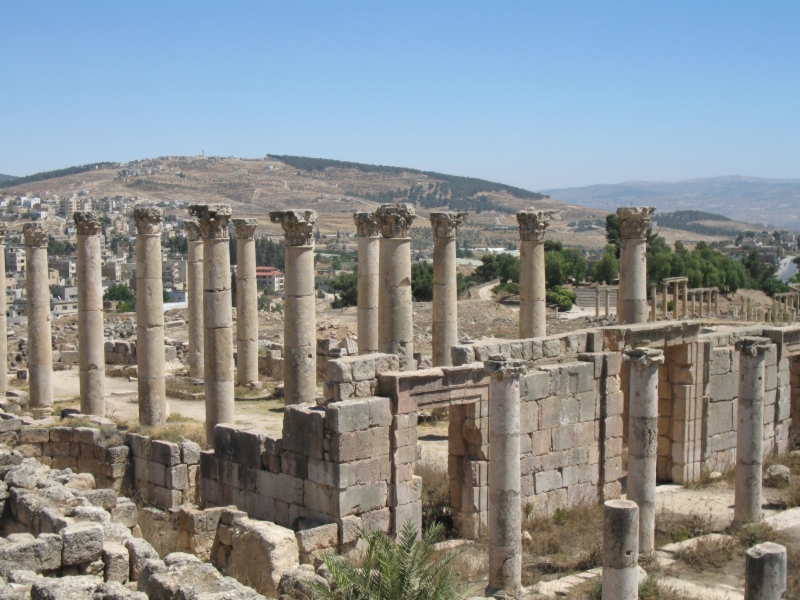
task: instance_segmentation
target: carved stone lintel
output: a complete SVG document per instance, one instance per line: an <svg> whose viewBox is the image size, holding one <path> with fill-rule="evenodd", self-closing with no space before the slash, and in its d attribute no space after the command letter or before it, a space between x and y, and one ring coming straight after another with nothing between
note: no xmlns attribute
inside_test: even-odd
<svg viewBox="0 0 800 600"><path fill-rule="evenodd" d="M743 354L754 356L764 353L770 349L771 345L771 340L767 338L754 336L748 336L740 339L735 342L735 348Z"/></svg>
<svg viewBox="0 0 800 600"><path fill-rule="evenodd" d="M258 218L233 218L233 223L237 239L252 239L254 235L258 222Z"/></svg>
<svg viewBox="0 0 800 600"><path fill-rule="evenodd" d="M360 211L353 214L353 216L357 231L357 237L376 237L380 235L380 232L376 215L374 212L368 212Z"/></svg>
<svg viewBox="0 0 800 600"><path fill-rule="evenodd" d="M145 235L160 235L163 230L163 212L161 208L155 207L134 207L134 218L136 225L137 233Z"/></svg>
<svg viewBox="0 0 800 600"><path fill-rule="evenodd" d="M43 223L27 223L23 225L23 231L25 246L30 247L46 247L48 240L48 229Z"/></svg>
<svg viewBox="0 0 800 600"><path fill-rule="evenodd" d="M545 232L549 224L551 218L555 211L538 211L532 207L528 209L521 211L516 215L519 226L520 241L526 241L543 242L545 237Z"/></svg>
<svg viewBox="0 0 800 600"><path fill-rule="evenodd" d="M76 225L78 235L97 235L100 233L101 229L102 220L99 213L92 211L77 211L73 213L73 218Z"/></svg>
<svg viewBox="0 0 800 600"><path fill-rule="evenodd" d="M231 206L227 204L197 204L189 206L189 210L190 214L198 219L200 228L201 235L203 239L220 240L229 239L228 226L232 211Z"/></svg>
<svg viewBox="0 0 800 600"><path fill-rule="evenodd" d="M620 223L620 232L622 240L629 239L645 239L647 230L650 223L650 216L656 207L621 207L616 210Z"/></svg>
<svg viewBox="0 0 800 600"><path fill-rule="evenodd" d="M189 242L193 242L200 241L201 239L200 225L198 219L185 219L184 222L186 228L187 236Z"/></svg>
<svg viewBox="0 0 800 600"><path fill-rule="evenodd" d="M414 205L407 203L388 203L380 206L376 211L376 215L378 223L382 236L386 238L406 238L410 236L410 230L416 215Z"/></svg>
<svg viewBox="0 0 800 600"><path fill-rule="evenodd" d="M270 212L270 221L281 225L284 231L285 239L285 245L290 246L314 246L313 230L313 226L317 219L317 213L313 210L286 210Z"/></svg>
<svg viewBox="0 0 800 600"><path fill-rule="evenodd" d="M430 215L434 238L436 239L447 238L457 238L457 227L463 223L466 218L468 213L464 212L432 212Z"/></svg>
<svg viewBox="0 0 800 600"><path fill-rule="evenodd" d="M506 355L500 354L498 355L491 355L488 359L484 361L484 367L487 372L494 375L518 377L523 375L528 372L528 367L526 361L521 359L509 359Z"/></svg>
<svg viewBox="0 0 800 600"><path fill-rule="evenodd" d="M7 225L4 223L0 223L0 245L4 245L6 240L7 230Z"/></svg>
<svg viewBox="0 0 800 600"><path fill-rule="evenodd" d="M663 350L659 349L643 347L638 347L625 351L623 354L623 360L633 363L648 366L664 364L664 355Z"/></svg>

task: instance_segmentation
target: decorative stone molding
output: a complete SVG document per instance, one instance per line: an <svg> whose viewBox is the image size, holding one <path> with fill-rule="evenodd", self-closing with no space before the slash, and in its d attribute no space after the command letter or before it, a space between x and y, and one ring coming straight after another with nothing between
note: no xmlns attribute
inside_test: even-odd
<svg viewBox="0 0 800 600"><path fill-rule="evenodd" d="M137 233L144 235L161 235L163 230L163 212L161 208L155 207L135 207L133 216L136 224Z"/></svg>
<svg viewBox="0 0 800 600"><path fill-rule="evenodd" d="M432 212L430 216L434 237L435 239L448 238L457 238L457 227L464 222L468 213L464 212Z"/></svg>
<svg viewBox="0 0 800 600"><path fill-rule="evenodd" d="M410 230L416 215L414 205L407 203L388 203L380 206L375 213L381 233L386 238L408 238L410 235Z"/></svg>
<svg viewBox="0 0 800 600"><path fill-rule="evenodd" d="M623 360L633 363L648 366L659 365L663 365L665 361L663 351L659 349L643 347L639 347L628 350L623 353Z"/></svg>
<svg viewBox="0 0 800 600"><path fill-rule="evenodd" d="M7 232L7 225L4 223L0 223L0 246L5 244Z"/></svg>
<svg viewBox="0 0 800 600"><path fill-rule="evenodd" d="M198 219L202 238L205 239L215 239L220 240L229 238L228 225L232 212L231 206L227 204L196 204L189 207L190 214Z"/></svg>
<svg viewBox="0 0 800 600"><path fill-rule="evenodd" d="M201 239L200 225L198 219L185 219L184 222L186 228L187 236L189 242L193 242L200 241Z"/></svg>
<svg viewBox="0 0 800 600"><path fill-rule="evenodd" d="M520 241L525 241L544 242L545 233L551 218L555 211L538 211L532 207L529 209L521 211L516 215L519 226Z"/></svg>
<svg viewBox="0 0 800 600"><path fill-rule="evenodd" d="M23 225L23 232L26 247L46 247L48 240L48 231L44 224L40 223L27 223Z"/></svg>
<svg viewBox="0 0 800 600"><path fill-rule="evenodd" d="M517 377L521 376L527 373L528 369L526 361L521 359L510 359L501 354L499 355L493 355L483 362L486 371L493 375Z"/></svg>
<svg viewBox="0 0 800 600"><path fill-rule="evenodd" d="M286 246L314 246L313 231L313 226L317 219L317 213L313 210L285 210L283 211L274 211L269 213L271 222L280 224L284 231Z"/></svg>
<svg viewBox="0 0 800 600"><path fill-rule="evenodd" d="M650 223L650 217L656 207L621 207L616 210L620 223L621 239L645 239L647 230Z"/></svg>
<svg viewBox="0 0 800 600"><path fill-rule="evenodd" d="M360 211L353 214L353 216L357 231L357 237L376 237L380 235L380 232L376 215L374 212L366 212Z"/></svg>
<svg viewBox="0 0 800 600"><path fill-rule="evenodd" d="M99 213L92 211L77 211L73 213L73 218L76 225L78 235L96 235L100 233L102 220Z"/></svg>
<svg viewBox="0 0 800 600"><path fill-rule="evenodd" d="M768 338L753 336L748 336L740 339L735 342L735 349L746 355L755 356L764 353L769 350L771 346L771 342Z"/></svg>
<svg viewBox="0 0 800 600"><path fill-rule="evenodd" d="M233 218L233 223L237 239L252 239L254 235L258 222L258 218Z"/></svg>

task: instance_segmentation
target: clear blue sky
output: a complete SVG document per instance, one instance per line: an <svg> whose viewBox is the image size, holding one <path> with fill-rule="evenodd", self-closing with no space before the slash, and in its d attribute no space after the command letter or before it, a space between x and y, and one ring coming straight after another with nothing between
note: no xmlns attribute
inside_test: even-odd
<svg viewBox="0 0 800 600"><path fill-rule="evenodd" d="M403 166L485 178L534 189L642 180L669 180L722 175L800 178L800 1L641 2L444 2L144 2L6 1L0 4L0 173L19 175L97 161L198 154L255 157L268 153L291 154Z"/></svg>

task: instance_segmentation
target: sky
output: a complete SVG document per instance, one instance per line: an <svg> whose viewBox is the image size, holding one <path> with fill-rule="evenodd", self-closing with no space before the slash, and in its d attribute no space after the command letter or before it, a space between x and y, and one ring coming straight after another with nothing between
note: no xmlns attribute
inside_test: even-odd
<svg viewBox="0 0 800 600"><path fill-rule="evenodd" d="M289 154L409 167L488 179L535 190L635 180L667 181L726 175L800 179L800 1L641 2L593 1L280 2L4 1L0 3L0 173L21 175L98 161L124 161L167 155L262 156L266 154Z"/></svg>

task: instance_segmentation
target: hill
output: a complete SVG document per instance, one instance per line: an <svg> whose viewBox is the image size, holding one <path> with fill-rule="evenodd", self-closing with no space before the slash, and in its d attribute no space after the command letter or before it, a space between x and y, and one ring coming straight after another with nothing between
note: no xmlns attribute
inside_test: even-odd
<svg viewBox="0 0 800 600"><path fill-rule="evenodd" d="M16 177L14 176L2 174L0 172L0 182L3 182L7 180L16 179Z"/></svg>
<svg viewBox="0 0 800 600"><path fill-rule="evenodd" d="M660 213L684 210L696 210L713 211L735 220L758 225L766 224L800 231L800 179L780 180L730 176L670 182L627 182L616 184L546 190L542 191L556 199L611 211L622 205L655 205Z"/></svg>

